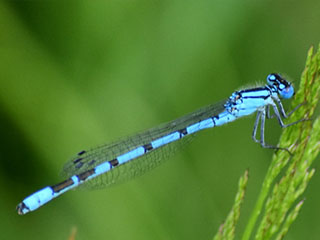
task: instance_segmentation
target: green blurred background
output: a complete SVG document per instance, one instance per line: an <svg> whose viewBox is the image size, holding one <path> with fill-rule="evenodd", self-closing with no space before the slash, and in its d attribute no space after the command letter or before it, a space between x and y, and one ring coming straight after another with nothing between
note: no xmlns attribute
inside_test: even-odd
<svg viewBox="0 0 320 240"><path fill-rule="evenodd" d="M297 87L308 48L320 42L320 1L314 0L300 1L160 1L116 0L108 1L53 1L0 1L0 129L1 133L0 166L0 221L1 239L67 239L73 227L77 229L76 239L211 239L231 208L236 191L239 177L249 168L250 176L248 188L237 232L238 236L242 233L268 167L273 151L261 148L250 139L254 118L250 117L222 127L200 133L196 140L155 170L129 182L99 191L73 191L48 204L37 211L24 216L18 216L14 208L24 197L45 186L60 182L59 172L65 162L77 152L157 125L229 96L236 89L265 82L265 78L270 71L284 73ZM320 219L319 195L320 176L316 174L304 195L307 200L297 220L292 226L286 239L317 239L320 234L318 223ZM282 129L272 120L267 123L267 141L276 144Z"/></svg>

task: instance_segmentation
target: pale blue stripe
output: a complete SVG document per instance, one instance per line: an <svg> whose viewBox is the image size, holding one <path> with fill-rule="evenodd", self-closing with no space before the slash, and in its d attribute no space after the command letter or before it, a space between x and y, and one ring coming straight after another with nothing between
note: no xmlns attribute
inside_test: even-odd
<svg viewBox="0 0 320 240"><path fill-rule="evenodd" d="M99 175L108 171L111 169L111 164L109 162L105 162L95 167L95 174L89 177L90 178L91 178L95 176Z"/></svg>
<svg viewBox="0 0 320 240"><path fill-rule="evenodd" d="M143 147L139 147L137 148L117 157L117 159L120 165L121 164L122 164L130 160L138 157L144 154L145 153L145 149Z"/></svg>
<svg viewBox="0 0 320 240"><path fill-rule="evenodd" d="M227 111L222 112L224 113L219 114L219 118L214 118L215 126L220 126L226 123L236 120L237 117L231 114Z"/></svg>
<svg viewBox="0 0 320 240"><path fill-rule="evenodd" d="M186 128L186 129L189 135L190 134L191 134L206 128L210 128L215 126L214 125L212 118L211 118L204 120L198 123L196 123Z"/></svg>
<svg viewBox="0 0 320 240"><path fill-rule="evenodd" d="M52 188L50 187L46 187L36 192L28 197L22 202L32 211L36 209L40 206L46 203L52 199L54 194Z"/></svg>
<svg viewBox="0 0 320 240"><path fill-rule="evenodd" d="M166 136L160 138L151 142L153 148L157 148L164 145L179 139L180 138L180 134L179 132L176 132L172 133Z"/></svg>

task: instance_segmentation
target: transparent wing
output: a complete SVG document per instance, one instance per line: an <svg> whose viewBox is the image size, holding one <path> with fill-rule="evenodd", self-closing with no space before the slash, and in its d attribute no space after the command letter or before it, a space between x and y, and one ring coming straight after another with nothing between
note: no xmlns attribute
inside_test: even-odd
<svg viewBox="0 0 320 240"><path fill-rule="evenodd" d="M224 110L224 105L226 101L221 101L221 102L205 107L172 121L159 126L114 142L110 144L105 144L79 154L65 164L62 174L67 178L93 168L98 165L104 162L113 160L118 156L138 147L149 143L154 140L165 136L170 133L184 128L192 124L217 115ZM97 188L104 187L111 184L124 181L140 175L159 165L163 160L168 158L170 154L171 154L191 140L193 135L189 135L179 140L150 151L144 155L114 168L108 172L89 181L83 184L87 187L92 188Z"/></svg>

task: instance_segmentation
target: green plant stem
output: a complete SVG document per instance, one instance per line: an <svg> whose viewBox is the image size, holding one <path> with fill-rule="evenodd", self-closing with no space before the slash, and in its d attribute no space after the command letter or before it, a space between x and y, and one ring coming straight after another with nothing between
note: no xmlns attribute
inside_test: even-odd
<svg viewBox="0 0 320 240"><path fill-rule="evenodd" d="M298 212L303 204L297 204L295 209L288 214L294 203L297 199L304 191L315 170L307 170L319 152L320 118L313 122L311 121L302 122L291 127L285 129L281 137L279 146L288 148L293 155L291 156L284 151L279 151L274 154L271 164L268 170L256 203L244 232L242 240L249 240L256 225L259 217L264 208L265 213L257 232L256 239L270 239L276 232L280 232L277 238L281 238L287 232L290 225L296 217ZM317 53L313 55L313 47L309 50L305 69L302 75L299 90L292 102L293 108L302 103L303 104L290 119L290 123L302 119L310 119L314 118L313 114L318 102L320 91L320 46ZM275 180L287 165L290 159L290 165L287 170L286 173L278 183L274 185ZM272 193L270 191L272 186L274 186ZM269 200L266 202L267 196ZM285 226L280 229L283 224Z"/></svg>

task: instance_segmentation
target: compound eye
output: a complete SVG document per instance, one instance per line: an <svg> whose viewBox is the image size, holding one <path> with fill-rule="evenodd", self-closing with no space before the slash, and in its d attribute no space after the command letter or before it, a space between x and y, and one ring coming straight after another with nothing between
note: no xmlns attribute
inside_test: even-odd
<svg viewBox="0 0 320 240"><path fill-rule="evenodd" d="M287 99L291 98L294 94L294 88L290 85L286 87L279 91L279 94L282 98Z"/></svg>

